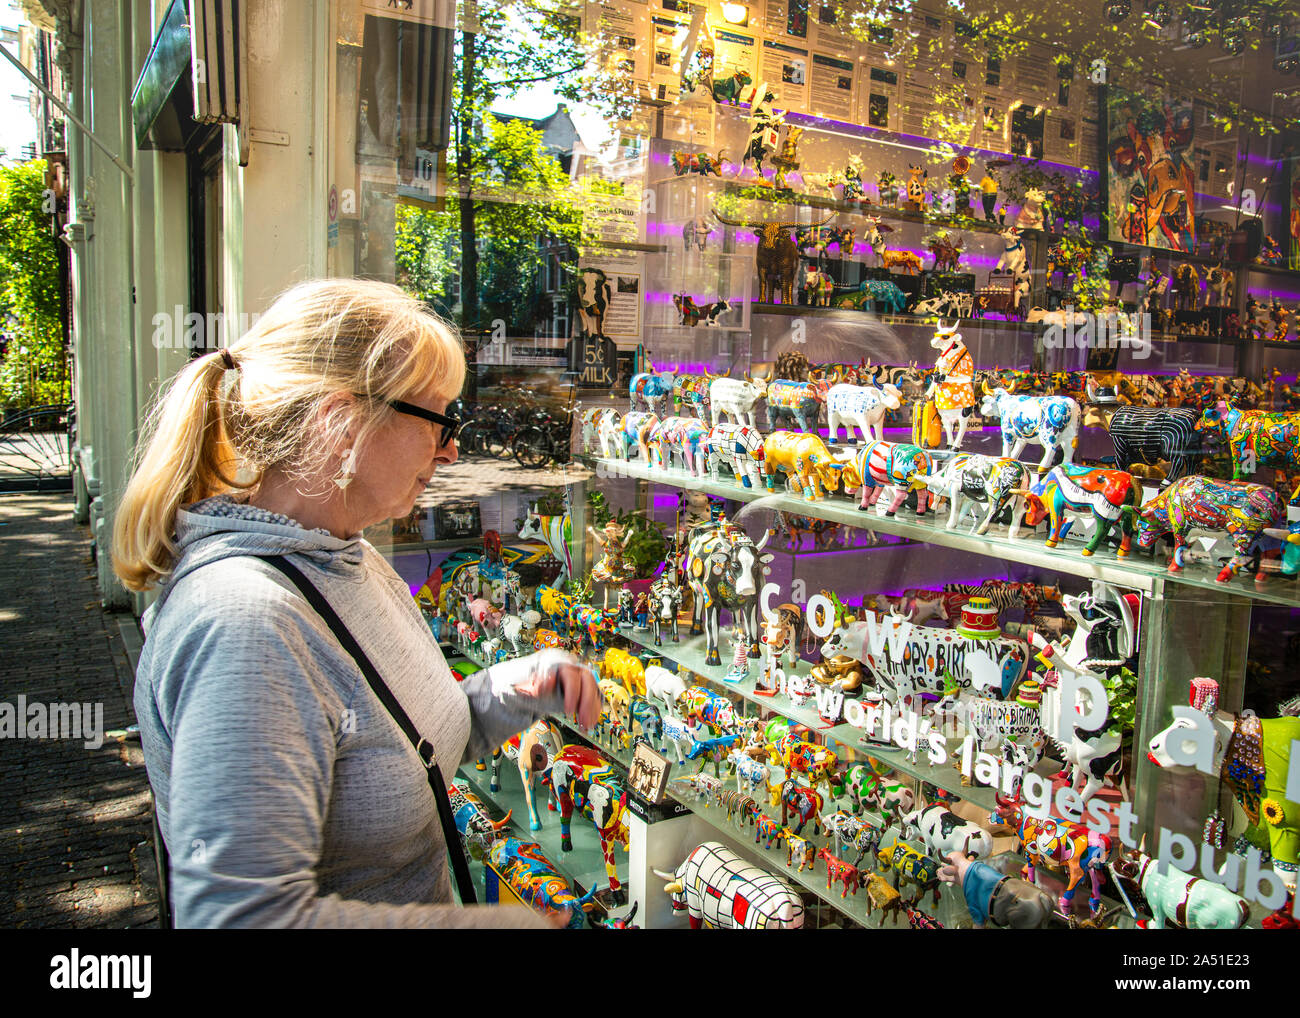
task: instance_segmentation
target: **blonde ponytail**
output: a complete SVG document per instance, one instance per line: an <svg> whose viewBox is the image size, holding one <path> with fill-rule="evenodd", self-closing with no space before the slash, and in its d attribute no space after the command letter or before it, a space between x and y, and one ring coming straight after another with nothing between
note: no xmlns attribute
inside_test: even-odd
<svg viewBox="0 0 1300 1018"><path fill-rule="evenodd" d="M460 392L466 371L463 346L456 331L395 285L366 280L328 279L300 283L282 294L248 332L228 349L197 359L179 373L151 411L137 448L138 459L115 518L113 556L116 573L131 590L146 590L172 570L178 551L174 531L180 507L225 491L256 486L265 470L273 466L300 480L313 475L328 458L333 436L350 424L358 426L357 448L393 413L385 401L405 398L440 382L438 392L449 400ZM351 421L324 412L329 398L342 391L360 396ZM225 386L228 357L238 366L233 385Z"/></svg>
<svg viewBox="0 0 1300 1018"><path fill-rule="evenodd" d="M236 482L237 458L224 426L220 390L226 368L220 352L194 360L175 376L149 415L137 447L138 461L117 511L114 527L113 555L115 571L129 589L144 590L169 570L177 549L172 537L177 510L183 505L242 486Z"/></svg>

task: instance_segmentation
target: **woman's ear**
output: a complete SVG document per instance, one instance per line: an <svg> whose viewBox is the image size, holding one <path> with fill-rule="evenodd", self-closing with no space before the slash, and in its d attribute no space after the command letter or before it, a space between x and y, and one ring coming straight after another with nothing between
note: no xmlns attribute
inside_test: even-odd
<svg viewBox="0 0 1300 1018"><path fill-rule="evenodd" d="M319 405L317 413L317 423L326 438L326 446L332 454L343 456L354 447L360 428L358 400L351 392L339 391L328 395Z"/></svg>

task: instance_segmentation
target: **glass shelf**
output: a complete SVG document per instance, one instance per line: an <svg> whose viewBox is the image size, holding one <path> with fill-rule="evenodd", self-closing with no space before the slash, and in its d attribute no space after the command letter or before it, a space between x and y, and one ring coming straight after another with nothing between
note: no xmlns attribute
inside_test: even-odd
<svg viewBox="0 0 1300 1018"><path fill-rule="evenodd" d="M864 731L845 723L829 725L819 715L814 707L796 705L782 694L763 696L755 692L756 680L752 678L739 682L723 682L728 665L710 666L705 664L706 636L684 637L680 643L665 642L662 647L654 647L649 633L620 630L620 635L651 653L686 668L720 691L739 695L747 702L782 716L852 750L860 756L870 756L902 773L939 787L990 813L996 808L996 789L987 786L963 785L961 773L953 763L959 759L960 740L948 738L950 760L941 766L930 766L923 749L919 749L916 760L905 750L895 745L885 745L864 738ZM1045 760L1038 765L1044 776L1055 768Z"/></svg>
<svg viewBox="0 0 1300 1018"><path fill-rule="evenodd" d="M1224 584L1213 579L1220 567L1191 562L1180 575L1168 572L1162 551L1152 558L1137 550L1122 560L1107 546L1091 557L1081 555L1083 526L1076 524L1056 549L1049 549L1036 537L1008 539L1005 527L994 525L986 536L973 535L967 524L949 531L943 525L948 512L917 518L905 509L892 518L861 510L853 503L835 495L814 502L789 494L742 487L728 480L694 476L678 468L652 468L640 462L584 457L602 477L631 477L744 502L763 500L764 507L912 539L929 544L1022 563L1087 580L1100 580L1153 595L1167 584L1181 588L1176 595L1180 601L1218 603L1226 594L1291 607L1300 607L1300 578L1288 580L1271 578L1259 584L1244 571ZM1196 590L1213 591L1216 598L1197 598Z"/></svg>

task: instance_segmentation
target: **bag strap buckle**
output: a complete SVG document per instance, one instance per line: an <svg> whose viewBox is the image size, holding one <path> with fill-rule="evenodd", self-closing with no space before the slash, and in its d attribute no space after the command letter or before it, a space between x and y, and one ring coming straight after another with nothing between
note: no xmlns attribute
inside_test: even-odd
<svg viewBox="0 0 1300 1018"><path fill-rule="evenodd" d="M427 770L431 770L437 766L437 759L435 749L425 736L420 738L416 746L416 751Z"/></svg>

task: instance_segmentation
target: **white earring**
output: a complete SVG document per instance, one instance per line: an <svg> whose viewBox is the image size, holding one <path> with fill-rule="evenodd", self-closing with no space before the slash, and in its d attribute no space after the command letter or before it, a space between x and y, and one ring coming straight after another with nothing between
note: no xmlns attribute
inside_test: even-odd
<svg viewBox="0 0 1300 1018"><path fill-rule="evenodd" d="M339 489L345 489L352 482L354 471L355 449L350 448L344 454L340 467L339 473L333 480Z"/></svg>

